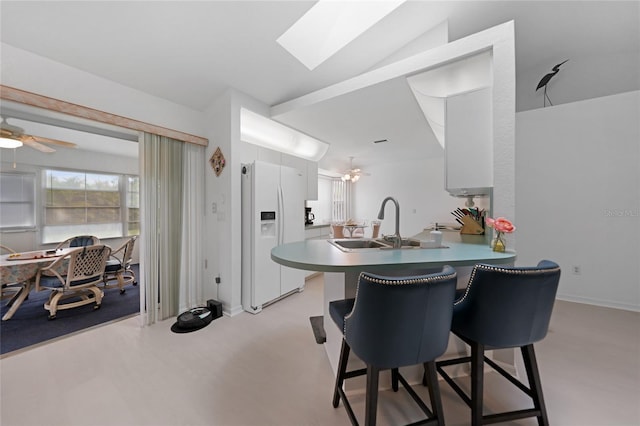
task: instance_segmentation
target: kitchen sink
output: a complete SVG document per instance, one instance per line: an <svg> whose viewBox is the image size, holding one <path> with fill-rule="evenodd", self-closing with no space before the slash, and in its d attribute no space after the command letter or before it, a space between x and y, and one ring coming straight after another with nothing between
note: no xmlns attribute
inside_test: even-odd
<svg viewBox="0 0 640 426"><path fill-rule="evenodd" d="M384 247L379 247L382 249L404 249L421 248L421 241L419 240L408 238L403 238L401 241L401 247L395 248L397 247L393 247L393 241L391 240L384 239L384 243L388 246Z"/></svg>
<svg viewBox="0 0 640 426"><path fill-rule="evenodd" d="M363 238L361 239L340 239L328 240L328 242L344 252L348 252L368 250L377 250L412 249L421 248L420 240L410 239L411 238L402 239L402 246L399 248L393 248L393 242L381 238L377 239L371 239Z"/></svg>
<svg viewBox="0 0 640 426"><path fill-rule="evenodd" d="M376 249L384 247L390 248L391 246L378 240L370 239L336 239L334 240L329 240L329 244L330 243L335 246L344 251L350 251L354 249Z"/></svg>

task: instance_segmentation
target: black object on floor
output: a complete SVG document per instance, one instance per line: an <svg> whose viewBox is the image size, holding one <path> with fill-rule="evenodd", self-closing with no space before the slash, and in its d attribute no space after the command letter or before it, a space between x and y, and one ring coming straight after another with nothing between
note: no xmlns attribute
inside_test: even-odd
<svg viewBox="0 0 640 426"><path fill-rule="evenodd" d="M203 328L210 324L214 318L213 317L213 313L206 307L196 307L189 310L179 315L178 315L176 323L171 326L171 330L175 333L186 333L198 330Z"/></svg>
<svg viewBox="0 0 640 426"><path fill-rule="evenodd" d="M71 309L58 311L55 320L48 320L48 313L43 306L49 296L49 291L36 292L32 291L10 320L2 321L0 327L0 353L4 354L40 343L98 325L140 313L140 285L128 285L124 294L120 294L118 288L104 289L104 296L100 309L94 310L93 304L86 305ZM4 300L0 307L0 316L4 315L8 308ZM136 274L138 274L138 265L132 265Z"/></svg>
<svg viewBox="0 0 640 426"><path fill-rule="evenodd" d="M326 342L326 335L325 331L324 326L323 316L313 316L309 318L312 328L313 333L317 344L322 344Z"/></svg>
<svg viewBox="0 0 640 426"><path fill-rule="evenodd" d="M223 315L222 310L222 303L213 299L209 299L208 301L207 299L207 308L212 312L214 320L222 316Z"/></svg>

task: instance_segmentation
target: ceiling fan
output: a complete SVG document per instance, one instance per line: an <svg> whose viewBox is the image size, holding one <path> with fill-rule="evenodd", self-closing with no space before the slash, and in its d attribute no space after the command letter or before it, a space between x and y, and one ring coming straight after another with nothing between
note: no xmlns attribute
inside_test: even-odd
<svg viewBox="0 0 640 426"><path fill-rule="evenodd" d="M365 173L359 168L354 168L353 165L353 158L355 157L349 157L350 159L350 169L344 172L341 178L344 181L357 182L360 178L362 176L369 176L370 174L369 173Z"/></svg>
<svg viewBox="0 0 640 426"><path fill-rule="evenodd" d="M52 145L70 148L75 148L76 144L72 143L39 136L25 134L24 130L20 127L9 124L3 116L0 125L0 148L17 148L22 146L23 144L39 151L46 153L52 153L56 150L47 145Z"/></svg>

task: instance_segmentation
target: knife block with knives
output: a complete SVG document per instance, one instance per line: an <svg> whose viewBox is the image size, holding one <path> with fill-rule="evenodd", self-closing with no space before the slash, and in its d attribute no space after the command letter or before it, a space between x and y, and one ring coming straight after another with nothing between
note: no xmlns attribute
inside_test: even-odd
<svg viewBox="0 0 640 426"><path fill-rule="evenodd" d="M484 228L474 219L468 215L464 216L460 219L463 223L462 227L460 230L460 234L466 234L479 235L484 234Z"/></svg>
<svg viewBox="0 0 640 426"><path fill-rule="evenodd" d="M485 212L481 209L473 209L475 208L463 209L458 208L451 213L456 217L456 221L462 225L460 232L461 234L480 235L484 234L484 216Z"/></svg>

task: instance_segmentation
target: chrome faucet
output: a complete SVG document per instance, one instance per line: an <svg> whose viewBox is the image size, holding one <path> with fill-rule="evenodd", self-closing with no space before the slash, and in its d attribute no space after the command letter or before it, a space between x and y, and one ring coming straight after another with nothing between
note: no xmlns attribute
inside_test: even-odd
<svg viewBox="0 0 640 426"><path fill-rule="evenodd" d="M402 244L402 240L400 235L399 226L399 220L400 212L399 203L394 198L389 196L384 199L383 201L377 217L380 220L384 219L384 212L385 206L388 201L392 201L395 205L395 213L396 217L395 226L395 233L393 236L393 248L401 248Z"/></svg>

